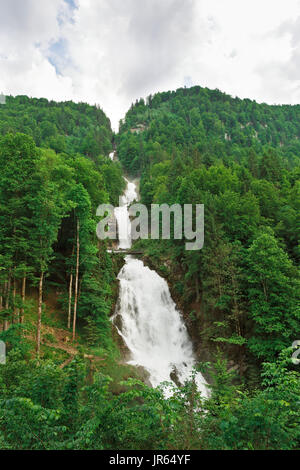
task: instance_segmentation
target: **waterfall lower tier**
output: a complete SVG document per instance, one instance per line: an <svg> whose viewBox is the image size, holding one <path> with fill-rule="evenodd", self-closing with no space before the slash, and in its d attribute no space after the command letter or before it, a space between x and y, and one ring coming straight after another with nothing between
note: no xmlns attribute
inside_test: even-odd
<svg viewBox="0 0 300 470"><path fill-rule="evenodd" d="M120 293L118 310L114 317L114 321L120 325L119 332L131 353L130 364L144 367L149 373L149 380L154 387L165 381L172 382L172 373L182 385L190 377L195 363L191 341L188 335L186 327L178 310L170 294L167 282L154 271L145 266L142 261L127 256L125 264L118 277L120 281ZM196 379L199 390L205 395L207 394L204 377L198 372Z"/></svg>

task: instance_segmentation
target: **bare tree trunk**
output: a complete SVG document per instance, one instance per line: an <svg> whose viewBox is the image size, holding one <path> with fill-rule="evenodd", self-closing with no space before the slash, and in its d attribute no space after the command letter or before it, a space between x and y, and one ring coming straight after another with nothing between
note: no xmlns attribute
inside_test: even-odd
<svg viewBox="0 0 300 470"><path fill-rule="evenodd" d="M73 323L73 334L72 338L73 342L75 340L76 330L76 324L77 310L78 294L78 290L79 270L79 265L80 247L79 234L80 226L79 219L77 219L77 246L76 267L75 288L74 306Z"/></svg>
<svg viewBox="0 0 300 470"><path fill-rule="evenodd" d="M3 291L4 289L2 285L1 287L0 302L0 313L3 309ZM0 332L1 331L3 330L3 323L1 322Z"/></svg>
<svg viewBox="0 0 300 470"><path fill-rule="evenodd" d="M9 274L8 280L7 284L6 297L5 309L8 310L9 308L10 289L11 285L11 274ZM8 331L7 330L9 326L9 322L6 318L4 321L4 331Z"/></svg>
<svg viewBox="0 0 300 470"><path fill-rule="evenodd" d="M7 284L8 284L6 280L4 283L4 285L2 289L2 309L6 308L5 307L5 302L7 290ZM5 331L4 328L5 321L3 318L2 326L2 330Z"/></svg>
<svg viewBox="0 0 300 470"><path fill-rule="evenodd" d="M73 244L71 259L71 269L69 285L69 292L68 311L68 319L67 323L68 325L68 329L71 329L71 319L72 305L73 287L73 257L74 255L75 247Z"/></svg>
<svg viewBox="0 0 300 470"><path fill-rule="evenodd" d="M266 281L264 280L262 280L262 282L265 298L266 302L268 302L268 298L267 291Z"/></svg>
<svg viewBox="0 0 300 470"><path fill-rule="evenodd" d="M42 308L43 288L43 278L44 274L45 273L41 272L39 284L39 289L38 308L38 313L37 332L37 347L36 345L37 353L38 358L40 354L41 335L42 315Z"/></svg>
<svg viewBox="0 0 300 470"><path fill-rule="evenodd" d="M26 295L26 276L24 275L22 282L22 290L21 294L22 298L22 306L20 312L20 323L22 324L24 321L24 306Z"/></svg>
<svg viewBox="0 0 300 470"><path fill-rule="evenodd" d="M198 273L196 273L195 281L196 295L196 302L199 303L200 299L200 291L199 284Z"/></svg>
<svg viewBox="0 0 300 470"><path fill-rule="evenodd" d="M16 321L16 280L14 276L13 281L13 308L12 323L15 323Z"/></svg>
<svg viewBox="0 0 300 470"><path fill-rule="evenodd" d="M71 318L72 300L72 296L73 278L73 274L72 271L70 275L69 290L69 295L68 312L68 329L72 328L71 327Z"/></svg>

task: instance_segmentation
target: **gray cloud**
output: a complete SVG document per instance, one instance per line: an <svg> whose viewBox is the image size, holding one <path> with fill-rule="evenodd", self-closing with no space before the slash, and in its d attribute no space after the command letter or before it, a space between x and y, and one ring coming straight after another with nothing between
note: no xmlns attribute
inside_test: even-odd
<svg viewBox="0 0 300 470"><path fill-rule="evenodd" d="M62 0L51 0L51 2L45 2L42 8L36 0L0 0L0 31L1 49L6 45L10 52L15 51L21 53L24 47L31 47L35 44L40 44L48 40L52 37L57 36L59 30L58 25L58 16L63 6Z"/></svg>
<svg viewBox="0 0 300 470"><path fill-rule="evenodd" d="M285 34L290 35L291 39L292 52L290 57L286 64L281 67L281 72L293 81L300 81L300 16L293 21L285 22L278 30L278 34Z"/></svg>
<svg viewBox="0 0 300 470"><path fill-rule="evenodd" d="M284 21L276 28L266 34L266 38L286 39L290 44L290 50L284 61L278 59L268 60L267 56L265 63L256 68L257 71L263 79L268 85L265 89L266 101L272 96L274 102L295 103L299 101L300 95L300 15L299 17Z"/></svg>
<svg viewBox="0 0 300 470"><path fill-rule="evenodd" d="M123 90L130 94L134 91L141 93L145 88L156 87L159 82L163 82L169 75L173 73L177 66L181 64L183 59L188 55L194 39L195 19L195 0L187 0L183 2L180 0L164 0L164 2L157 0L143 0L143 2L139 2L138 7L131 9L132 12L129 23L129 36L131 40L130 46L134 52L135 60L134 67L129 70L123 85Z"/></svg>
<svg viewBox="0 0 300 470"><path fill-rule="evenodd" d="M99 35L99 46L104 41L106 49L102 54L102 64L113 69L120 79L117 91L130 97L134 93L138 95L150 88L154 89L172 74L175 70L190 53L195 45L195 30L198 26L196 10L197 0L144 0L140 1L132 0L102 0L101 4L94 3L94 21L90 17L89 26L91 35ZM197 35L202 32L198 30Z"/></svg>
<svg viewBox="0 0 300 470"><path fill-rule="evenodd" d="M271 102L294 102L300 99L298 86L300 65L300 21L299 0L294 0L284 3L279 0L246 0L242 2L235 0L98 0L0 0L0 89L6 93L35 95L56 99L70 99L100 104L112 119L115 126L135 99L159 91L197 84L220 89L233 95Z"/></svg>

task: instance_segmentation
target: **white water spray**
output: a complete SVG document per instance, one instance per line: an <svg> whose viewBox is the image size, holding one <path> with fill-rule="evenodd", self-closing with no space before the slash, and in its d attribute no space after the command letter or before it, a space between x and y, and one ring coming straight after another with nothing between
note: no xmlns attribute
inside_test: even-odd
<svg viewBox="0 0 300 470"><path fill-rule="evenodd" d="M131 359L127 362L133 365L142 366L149 374L149 380L152 386L156 387L162 382L166 381L170 382L175 381L182 384L191 377L195 363L192 344L181 315L171 297L167 282L154 271L145 266L142 261L128 255L125 259L125 264L118 276L120 283L119 305L113 319L114 324L118 326L118 330L131 354ZM138 198L135 184L126 180L127 188L122 199L122 206L115 210L119 233L119 250L131 248L130 225L128 206ZM201 374L197 373L195 379L199 390L203 396L207 396L206 382Z"/></svg>

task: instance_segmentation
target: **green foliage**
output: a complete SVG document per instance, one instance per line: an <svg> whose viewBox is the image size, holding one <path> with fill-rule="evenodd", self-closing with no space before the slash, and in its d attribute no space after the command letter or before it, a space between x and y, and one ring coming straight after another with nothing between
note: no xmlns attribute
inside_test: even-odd
<svg viewBox="0 0 300 470"><path fill-rule="evenodd" d="M172 240L168 243L160 242L165 251L159 251L154 241L144 241L143 246L157 270L168 277L186 312L197 309L193 319L193 333L198 342L204 335L202 326L206 325L208 348L214 349L217 343L242 366L243 360L253 361L275 360L280 350L291 345L300 334L299 291L299 273L296 268L299 259L299 154L299 106L270 106L228 96L217 90L194 87L149 96L147 102L137 101L128 112L121 126L118 138L120 161L129 172L141 174L141 201L149 206L153 203L205 204L205 242L202 252L185 252L184 241ZM168 273L164 268L162 257L170 259Z"/></svg>
<svg viewBox="0 0 300 470"><path fill-rule="evenodd" d="M291 349L285 350L299 335L299 274L295 266L299 260L299 190L299 106L269 106L248 100L234 99L218 91L194 87L155 95L135 103L128 112L116 139L120 161L128 172L141 176L141 197L143 203L182 203L205 204L205 246L201 252L186 252L182 240L146 241L139 242L161 274L168 276L181 305L188 313L194 339L206 341L201 348L219 348L237 365L233 367L219 355L209 368L211 396L205 401L197 390L194 377L180 387L167 386L168 399L161 388L153 389L137 380L119 381L101 373L101 367L113 377L130 376L129 367L121 373L113 344L109 316L115 304L117 292L116 275L121 265L106 252L106 243L97 241L95 234L97 205L109 202L116 205L124 186L121 167L106 156L112 148L112 133L108 119L100 109L81 103L57 103L23 97L8 97L7 104L0 107L0 322L5 328L0 337L8 345L7 365L0 365L0 449L171 449L297 449L300 445L299 401L300 391L300 373L291 363ZM78 221L80 246L78 315L81 345L96 355L85 357L82 351L71 361L57 356L43 345L44 354L37 360L32 357L33 313L22 293L24 278L31 296L41 270L46 274L45 289L49 292L59 291L66 326L70 277L75 276ZM256 389L248 390L241 377L248 368L260 370L263 375L255 377ZM43 339L51 341L52 337L46 334Z"/></svg>
<svg viewBox="0 0 300 470"><path fill-rule="evenodd" d="M17 350L10 353L6 365L0 367L0 442L3 449L79 449L90 450L113 449L123 450L164 449L213 449L262 450L295 449L299 446L300 428L298 408L299 404L300 376L298 372L291 370L290 349L281 354L277 363L264 363L262 377L262 389L248 394L232 382L234 375L228 371L226 362L218 357L211 372L213 383L210 397L204 400L197 390L193 377L180 388L167 384L168 399L161 388L153 389L137 380L131 379L123 383L124 390L115 396L110 390L111 379L97 372L88 380L86 364L78 357L63 370L49 361L25 361Z"/></svg>
<svg viewBox="0 0 300 470"><path fill-rule="evenodd" d="M109 120L100 108L83 103L76 104L71 101L60 103L43 99L29 98L25 96L18 96L16 97L8 96L5 105L1 106L0 113L0 135L4 135L9 132L13 133L20 132L26 134L34 139L35 143L38 147L50 148L59 153L65 152L71 155L78 153L83 154L95 160L100 155L107 155L111 150L112 133Z"/></svg>
<svg viewBox="0 0 300 470"><path fill-rule="evenodd" d="M25 97L8 98L6 106L1 107L0 116L13 124L9 128L0 126L3 135L0 139L0 162L1 166L0 187L0 291L1 295L0 320L5 328L24 319L26 287L35 287L43 272L44 286L54 285L67 296L70 273L74 275L76 262L75 249L77 219L80 224L80 255L79 282L82 304L78 306L80 319L84 324L95 314L97 320L98 340L106 344L111 343L108 317L115 293L111 288L113 270L109 264L103 266L101 272L94 267L99 264L98 251L98 242L96 238L96 209L100 203L116 203L124 187L124 182L120 166L106 156L111 149L112 134L109 121L100 109L82 104L49 102L45 100L30 100ZM30 135L20 134L18 130L24 131L22 122L29 120L28 112L31 112L30 126L25 129ZM86 149L81 148L85 140L91 145ZM25 290L22 295L22 286L25 278ZM53 147L53 139L60 144ZM94 290L94 300L89 293ZM34 139L42 149L37 148ZM105 244L101 247L105 254ZM96 281L92 276L100 276ZM99 307L94 307L98 301Z"/></svg>
<svg viewBox="0 0 300 470"><path fill-rule="evenodd" d="M249 308L249 312L255 323L254 335L248 340L249 348L259 357L270 359L274 358L275 353L292 344L299 333L300 313L298 302L300 294L300 284L297 271L288 256L279 246L271 230L257 236L249 248L247 259L247 277Z"/></svg>

